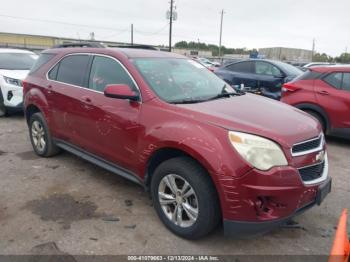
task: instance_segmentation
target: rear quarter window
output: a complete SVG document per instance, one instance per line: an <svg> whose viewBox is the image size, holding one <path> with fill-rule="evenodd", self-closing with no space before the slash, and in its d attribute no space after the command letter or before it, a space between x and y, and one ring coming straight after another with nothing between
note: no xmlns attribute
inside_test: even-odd
<svg viewBox="0 0 350 262"><path fill-rule="evenodd" d="M322 73L310 70L307 71L294 79L294 81L303 80L312 80L319 79L322 75Z"/></svg>
<svg viewBox="0 0 350 262"><path fill-rule="evenodd" d="M40 68L52 59L55 55L56 54L42 53L33 65L29 73L30 74L32 74L39 70Z"/></svg>

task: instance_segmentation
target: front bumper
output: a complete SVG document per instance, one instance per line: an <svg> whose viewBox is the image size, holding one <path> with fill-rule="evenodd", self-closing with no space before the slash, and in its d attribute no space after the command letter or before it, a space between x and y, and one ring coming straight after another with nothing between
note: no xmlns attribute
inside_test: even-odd
<svg viewBox="0 0 350 262"><path fill-rule="evenodd" d="M223 223L224 227L224 231L225 235L235 238L248 238L257 236L268 232L285 224L294 217L301 214L315 205L320 205L324 199L331 191L332 180L329 176L323 184L319 185L315 199L310 203L296 210L293 214L283 218L266 221L258 222L254 222L238 221L228 220L224 219Z"/></svg>
<svg viewBox="0 0 350 262"><path fill-rule="evenodd" d="M8 109L21 110L23 109L23 88L19 86L11 85L3 82L0 87L0 90L2 98L0 102Z"/></svg>

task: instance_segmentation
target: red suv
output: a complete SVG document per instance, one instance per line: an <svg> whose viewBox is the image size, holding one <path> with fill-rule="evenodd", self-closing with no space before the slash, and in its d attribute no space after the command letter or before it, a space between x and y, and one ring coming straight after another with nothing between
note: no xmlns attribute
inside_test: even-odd
<svg viewBox="0 0 350 262"><path fill-rule="evenodd" d="M346 137L350 138L350 66L326 66L322 67L315 67L311 68L305 73L298 78L289 83L285 84L282 90L282 97L281 101L294 106L314 116L321 124L325 133L338 136Z"/></svg>
<svg viewBox="0 0 350 262"><path fill-rule="evenodd" d="M165 52L136 49L87 47L83 48L59 48L43 51L35 67L24 82L25 113L34 150L39 156L48 157L58 153L61 148L149 189L158 215L167 228L181 237L192 239L206 235L223 221L225 233L235 236L240 236L265 232L288 221L292 217L322 201L330 191L331 179L328 175L328 162L323 134L319 123L304 113L287 105L255 95L238 92L200 64L183 56Z"/></svg>

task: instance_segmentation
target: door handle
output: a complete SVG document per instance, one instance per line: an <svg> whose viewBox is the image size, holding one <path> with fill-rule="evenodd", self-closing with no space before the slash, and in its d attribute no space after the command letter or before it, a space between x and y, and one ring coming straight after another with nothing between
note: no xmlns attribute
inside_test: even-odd
<svg viewBox="0 0 350 262"><path fill-rule="evenodd" d="M85 96L83 97L82 98L82 102L86 103L87 104L92 105L92 101L90 97L86 96Z"/></svg>
<svg viewBox="0 0 350 262"><path fill-rule="evenodd" d="M321 90L317 92L320 94L323 95L329 95L329 92L324 90Z"/></svg>
<svg viewBox="0 0 350 262"><path fill-rule="evenodd" d="M47 88L47 93L50 94L52 93L52 85L48 85Z"/></svg>

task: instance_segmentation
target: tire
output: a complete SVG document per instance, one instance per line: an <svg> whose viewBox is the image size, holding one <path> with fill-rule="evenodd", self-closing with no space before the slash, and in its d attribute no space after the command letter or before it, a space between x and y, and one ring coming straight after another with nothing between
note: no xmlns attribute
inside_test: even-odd
<svg viewBox="0 0 350 262"><path fill-rule="evenodd" d="M6 109L6 108L2 102L0 102L0 117L4 117L8 115L8 113ZM1 93L1 89L0 91Z"/></svg>
<svg viewBox="0 0 350 262"><path fill-rule="evenodd" d="M220 223L221 213L218 198L215 187L206 171L198 163L191 159L186 157L177 157L164 162L157 167L152 177L151 186L151 193L154 206L159 217L168 229L178 236L188 239L197 239L206 235L212 231ZM172 190L168 185L173 183L174 182L177 190ZM181 212L181 219L174 215L177 211ZM186 181L193 190L192 191L185 185ZM185 186L187 190L181 193ZM176 218L172 220L171 217Z"/></svg>
<svg viewBox="0 0 350 262"><path fill-rule="evenodd" d="M318 121L321 125L323 132L326 133L326 125L325 121L321 115L314 111L310 110L304 110L304 111L312 116L318 120Z"/></svg>
<svg viewBox="0 0 350 262"><path fill-rule="evenodd" d="M48 127L45 119L42 113L35 113L30 117L29 126L30 139L35 153L39 156L44 157L50 157L55 155L59 153L59 148L54 144Z"/></svg>

